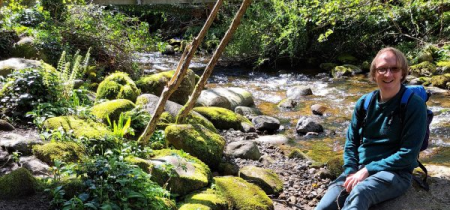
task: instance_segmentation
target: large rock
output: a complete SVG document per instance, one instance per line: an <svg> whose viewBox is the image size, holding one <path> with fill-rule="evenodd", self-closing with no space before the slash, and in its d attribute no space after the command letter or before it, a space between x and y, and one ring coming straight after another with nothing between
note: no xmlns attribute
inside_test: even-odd
<svg viewBox="0 0 450 210"><path fill-rule="evenodd" d="M266 143L274 145L284 144L288 143L289 139L287 136L280 134L276 135L272 135L258 136L258 137L255 141L263 143Z"/></svg>
<svg viewBox="0 0 450 210"><path fill-rule="evenodd" d="M25 59L23 58L11 58L7 60L0 61L0 76L6 77L8 75L12 72L16 70L19 70L29 68L35 68L42 67L46 69L50 69L56 72L55 68L48 64L41 61Z"/></svg>
<svg viewBox="0 0 450 210"><path fill-rule="evenodd" d="M33 145L37 145L43 143L41 139L37 135L33 134L22 135L20 134L8 132L1 132L0 135L0 146L7 149L9 152L17 151L21 153L21 155L27 155L31 154L32 149Z"/></svg>
<svg viewBox="0 0 450 210"><path fill-rule="evenodd" d="M354 65L349 64L345 64L346 65L339 66L337 66L332 70L332 74L333 78L340 78L344 76L349 76L357 74L362 73L362 70L358 67Z"/></svg>
<svg viewBox="0 0 450 210"><path fill-rule="evenodd" d="M23 37L16 43L14 45L12 55L13 53L13 57L17 57L29 59L45 60L47 59L45 55L41 52L39 51L36 42L35 44L35 39L32 37Z"/></svg>
<svg viewBox="0 0 450 210"><path fill-rule="evenodd" d="M219 107L228 108L229 107L223 107L223 104L228 104L221 101L224 99L217 99L220 98L226 98L230 103L230 110L234 110L238 106L250 106L254 105L253 97L251 93L241 88L233 87L228 88L214 88L202 91L202 93L196 102L196 105L201 106L215 106Z"/></svg>
<svg viewBox="0 0 450 210"><path fill-rule="evenodd" d="M281 193L283 189L283 182L280 178L276 173L269 169L260 168L255 166L244 166L239 172L239 176L245 180L246 180L257 185L263 189L265 193L272 195L279 195L280 191Z"/></svg>
<svg viewBox="0 0 450 210"><path fill-rule="evenodd" d="M200 159L213 169L217 168L221 160L225 144L225 139L218 134L211 131L203 126L198 124L195 125L185 124L168 125L165 130L166 136L167 141L171 144L177 149L181 149Z"/></svg>
<svg viewBox="0 0 450 210"><path fill-rule="evenodd" d="M253 184L249 183L241 178L237 177L215 177L214 179L217 190L221 192L231 201L234 208L232 209L253 210L253 209L260 210L273 210L274 208L272 200L265 194L263 190L257 186Z"/></svg>
<svg viewBox="0 0 450 210"><path fill-rule="evenodd" d="M96 100L105 99L113 100L114 99L127 99L133 102L137 100L135 99L140 95L141 91L137 87L134 81L129 77L127 73L121 72L116 72L106 77L99 85L97 89Z"/></svg>
<svg viewBox="0 0 450 210"><path fill-rule="evenodd" d="M106 136L112 136L113 134L104 124L98 123L92 121L80 119L74 116L63 116L57 117L47 119L44 123L44 129L56 130L61 126L66 133L72 130L74 135L78 138L83 137L90 139L100 139Z"/></svg>
<svg viewBox="0 0 450 210"><path fill-rule="evenodd" d="M15 130L14 126L9 123L5 120L0 119L0 131L11 131Z"/></svg>
<svg viewBox="0 0 450 210"><path fill-rule="evenodd" d="M311 109L313 114L322 116L328 108L326 106L319 104L315 104L311 106Z"/></svg>
<svg viewBox="0 0 450 210"><path fill-rule="evenodd" d="M261 156L261 154L256 144L256 142L252 141L237 141L228 144L225 151L225 155L229 157L232 157L245 159L258 160Z"/></svg>
<svg viewBox="0 0 450 210"><path fill-rule="evenodd" d="M434 76L431 79L431 83L433 86L445 89L449 89L450 87L450 73L447 74Z"/></svg>
<svg viewBox="0 0 450 210"><path fill-rule="evenodd" d="M66 162L77 162L81 160L85 153L85 149L80 145L74 142L50 142L43 145L38 145L34 146L33 150L33 154L38 158L48 164L53 165L55 160Z"/></svg>
<svg viewBox="0 0 450 210"><path fill-rule="evenodd" d="M215 210L226 210L230 209L230 204L225 197L214 190L212 189L208 189L199 192L195 192L186 196L184 200L179 204L178 205L178 210L208 209Z"/></svg>
<svg viewBox="0 0 450 210"><path fill-rule="evenodd" d="M256 108L243 106L237 106L234 111L238 114L239 114L248 118L250 116L255 116L260 115L262 114L260 110Z"/></svg>
<svg viewBox="0 0 450 210"><path fill-rule="evenodd" d="M8 174L0 177L0 199L13 199L23 197L29 195L34 194L36 189L36 180L26 168L20 168Z"/></svg>
<svg viewBox="0 0 450 210"><path fill-rule="evenodd" d="M192 109L205 117L210 121L212 122L216 129L225 129L227 130L231 128L238 130L245 131L245 129L246 125L253 128L253 124L246 118L239 114L235 113L231 110L219 107L195 107L197 108Z"/></svg>
<svg viewBox="0 0 450 210"><path fill-rule="evenodd" d="M209 184L211 177L211 173L209 168L203 162L192 156L180 151L165 149L166 150L155 151L156 156L150 159L152 166L152 175L151 179L162 186L168 181L167 189L172 193L180 195L180 196L185 195L195 190L201 189ZM166 166L171 164L172 170L168 171ZM173 173L171 178L169 173Z"/></svg>
<svg viewBox="0 0 450 210"><path fill-rule="evenodd" d="M297 133L301 134L305 134L309 132L314 132L318 133L323 132L323 128L322 125L321 125L312 118L307 117L303 117L299 119L297 123L296 128Z"/></svg>
<svg viewBox="0 0 450 210"><path fill-rule="evenodd" d="M135 109L135 105L132 101L125 99L117 99L115 100L107 101L96 105L92 107L92 114L98 119L104 122L107 122L108 117L111 123L114 121L118 121L119 118L121 113L132 110L134 107Z"/></svg>
<svg viewBox="0 0 450 210"><path fill-rule="evenodd" d="M263 132L261 131L266 131L270 133L272 133L278 130L280 126L280 121L277 119L276 118L264 115L259 115L261 116L257 116L252 119L252 122L257 130Z"/></svg>
<svg viewBox="0 0 450 210"><path fill-rule="evenodd" d="M144 109L150 114L152 115L156 108L159 101L159 97L155 95L151 94L143 94L138 97L136 103L137 106L141 106ZM217 131L212 122L211 122L203 116L195 111L191 111L187 117L186 123L193 124L200 124L204 126L212 131L216 132ZM174 123L175 119L179 112L182 107L181 105L171 101L167 101L163 110L168 114L164 114L167 116L166 119L169 123Z"/></svg>
<svg viewBox="0 0 450 210"><path fill-rule="evenodd" d="M412 187L403 195L395 199L388 201L379 204L369 209L374 210L405 210L414 209L421 210L450 209L450 168L442 166L436 166L426 165L427 168L431 177L428 178L428 182L430 186L430 191L428 192L420 188L414 183Z"/></svg>
<svg viewBox="0 0 450 210"><path fill-rule="evenodd" d="M164 72L143 77L139 79L136 83L137 87L139 87L142 91L142 93L148 93L156 95L161 95L165 86L168 82L174 76L175 70ZM191 94L195 87L195 73L189 69L186 75L183 79L180 85L175 92L174 91L169 100L181 104L185 104L188 100Z"/></svg>
<svg viewBox="0 0 450 210"><path fill-rule="evenodd" d="M304 86L295 86L290 88L289 88L286 93L287 98L296 100L301 99L305 96L311 95L313 94L311 88Z"/></svg>
<svg viewBox="0 0 450 210"><path fill-rule="evenodd" d="M436 66L432 63L428 61L426 61L419 64L415 65L414 65L410 67L410 71L412 75L417 77L424 76L430 76L436 73Z"/></svg>
<svg viewBox="0 0 450 210"><path fill-rule="evenodd" d="M24 157L20 157L19 162L21 166L27 169L32 172L33 175L42 176L48 176L51 174L50 171L50 166L46 163L34 156L28 156Z"/></svg>

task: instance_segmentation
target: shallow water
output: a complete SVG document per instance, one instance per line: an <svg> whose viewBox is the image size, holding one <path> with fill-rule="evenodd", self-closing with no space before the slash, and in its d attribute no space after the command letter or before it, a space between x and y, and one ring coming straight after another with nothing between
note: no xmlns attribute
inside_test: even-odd
<svg viewBox="0 0 450 210"><path fill-rule="evenodd" d="M327 74L314 69L277 70L269 69L261 71L239 68L223 68L217 67L207 83L207 88L222 87L239 87L247 90L253 94L255 105L261 110L263 114L275 117L281 121L284 128L281 132L292 139L291 145L307 150L321 145L324 150L340 153L345 139L345 135L356 101L364 94L376 89L376 85L368 80L364 75L346 79L334 80ZM430 147L424 154L432 154L442 147L450 147L450 103L449 96L439 96L433 95L428 102L428 107L436 114L431 126ZM295 126L300 117L313 115L310 107L314 104L321 104L328 107L323 117L319 117L325 132L319 136L307 137L296 135ZM297 85L307 86L312 89L313 95L302 98L294 110L279 109L276 105L285 98L287 89ZM164 57L156 62L159 66L164 66L165 61L167 68L175 68L177 60L170 57ZM207 59L201 58L194 61L193 66L199 69L205 66ZM195 71L200 75L203 71Z"/></svg>

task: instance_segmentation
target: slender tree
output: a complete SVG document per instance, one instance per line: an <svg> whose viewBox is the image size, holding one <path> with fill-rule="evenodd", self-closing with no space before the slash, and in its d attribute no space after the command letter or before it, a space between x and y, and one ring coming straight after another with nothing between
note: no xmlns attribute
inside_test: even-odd
<svg viewBox="0 0 450 210"><path fill-rule="evenodd" d="M215 66L218 60L222 54L226 46L239 25L242 17L247 9L251 3L251 0L244 0L240 8L236 14L229 28L213 55L211 59L208 63L202 75L193 92L189 98L188 102L183 107L180 111L177 117L176 123L183 123L189 113L193 108L204 87L206 84L208 79L212 73Z"/></svg>

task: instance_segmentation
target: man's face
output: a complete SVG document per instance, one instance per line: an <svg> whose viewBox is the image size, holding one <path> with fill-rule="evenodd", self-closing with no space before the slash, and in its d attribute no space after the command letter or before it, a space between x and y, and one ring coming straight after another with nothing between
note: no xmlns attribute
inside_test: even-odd
<svg viewBox="0 0 450 210"><path fill-rule="evenodd" d="M395 54L391 51L384 52L377 58L375 68L375 76L374 78L380 90L385 91L393 90L397 90L401 86L402 74L401 68L397 64L397 60Z"/></svg>

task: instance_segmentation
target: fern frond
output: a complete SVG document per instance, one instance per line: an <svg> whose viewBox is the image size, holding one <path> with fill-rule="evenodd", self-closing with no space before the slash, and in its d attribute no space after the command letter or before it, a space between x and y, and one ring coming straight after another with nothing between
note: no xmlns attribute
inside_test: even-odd
<svg viewBox="0 0 450 210"><path fill-rule="evenodd" d="M60 58L58 62L57 69L57 71L62 72L63 69L65 64L66 51L63 51Z"/></svg>

